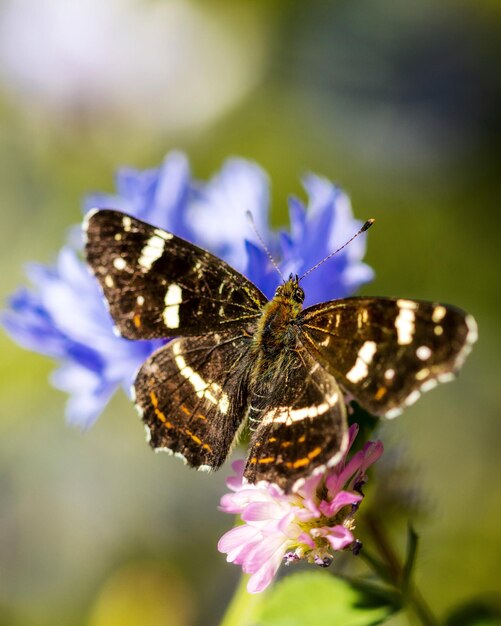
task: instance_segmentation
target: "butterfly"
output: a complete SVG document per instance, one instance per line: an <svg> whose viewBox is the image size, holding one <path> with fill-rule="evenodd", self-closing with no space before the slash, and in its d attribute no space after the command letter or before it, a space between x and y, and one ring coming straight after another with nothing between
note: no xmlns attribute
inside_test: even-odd
<svg viewBox="0 0 501 626"><path fill-rule="evenodd" d="M182 458L186 464L201 470L218 469L225 461L244 424L249 424L250 440L244 476L251 484L263 480L277 484L287 492L297 489L307 477L337 463L347 448L347 399L351 398L372 414L392 418L418 399L421 393L453 378L478 336L474 318L454 306L400 298L354 297L325 302L303 309L305 294L296 275L283 282L270 301L253 283L218 257L173 234L115 210L92 210L84 221L86 259L103 291L118 333L128 339L174 338L152 354L140 368L133 386L134 401L147 430L150 445L156 450L164 450Z"/></svg>

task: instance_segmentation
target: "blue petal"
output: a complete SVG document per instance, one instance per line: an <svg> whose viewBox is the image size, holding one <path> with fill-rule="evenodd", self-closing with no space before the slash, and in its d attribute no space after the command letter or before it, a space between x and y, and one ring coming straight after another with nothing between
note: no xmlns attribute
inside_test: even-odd
<svg viewBox="0 0 501 626"><path fill-rule="evenodd" d="M260 234L274 258L279 259L282 274L303 273L350 238L361 224L353 218L348 200L341 190L325 179L314 175L305 176L304 184L308 197L307 207L297 198L290 198L290 232L272 232L268 227L269 183L267 175L257 164L241 159L229 159L208 183L198 183L191 180L188 162L183 153L170 153L159 168L142 171L126 168L117 173L117 194L92 194L85 199L84 208L116 208L175 233L215 253L243 272L270 298L281 280L257 237L246 215L250 210ZM11 298L0 319L8 333L24 347L58 359L59 367L52 376L53 384L70 395L66 414L71 422L87 427L95 420L118 387L128 390L138 368L164 341L129 341L114 335L110 316L103 302L101 291L80 257L81 237L74 229L69 232L69 245L62 248L54 265L30 264L26 271L35 289L19 289ZM361 261L366 247L362 235L336 256L323 264L303 280L309 303L347 295L372 277L372 270Z"/></svg>
<svg viewBox="0 0 501 626"><path fill-rule="evenodd" d="M188 218L193 230L195 242L219 256L240 271L244 271L246 264L245 240L249 240L255 243L259 241L246 214L251 213L257 229L265 241L272 239L268 228L269 183L267 175L257 164L243 159L231 158L224 163L221 172L212 178L207 184L199 186L188 211Z"/></svg>

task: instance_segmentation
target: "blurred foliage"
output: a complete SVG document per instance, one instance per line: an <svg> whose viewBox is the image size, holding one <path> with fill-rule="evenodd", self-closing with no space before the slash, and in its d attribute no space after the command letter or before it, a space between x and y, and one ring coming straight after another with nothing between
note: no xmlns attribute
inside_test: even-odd
<svg viewBox="0 0 501 626"><path fill-rule="evenodd" d="M136 563L115 572L104 583L90 612L87 626L157 626L162 623L171 626L187 626L192 623L194 612L193 600L186 586L178 576L149 563Z"/></svg>
<svg viewBox="0 0 501 626"><path fill-rule="evenodd" d="M387 596L377 592L369 593L367 589L362 591L348 582L319 572L303 572L282 581L270 592L256 618L257 622L263 626L302 626L306 624L341 624L345 626L375 626L384 622L395 609Z"/></svg>
<svg viewBox="0 0 501 626"><path fill-rule="evenodd" d="M190 83L161 76L182 60L186 73L200 73L200 53L190 35L190 16L210 21L229 46L213 68L211 89L228 94L208 111L199 92L193 94L193 122L178 123L171 107L165 115L136 98L143 86L137 72L130 84L131 100L117 101L113 77L98 86L112 104L99 105L75 62L70 42L83 38L78 21L59 23L61 42L54 77L56 87L65 81L65 61L80 97L47 105L44 88L20 38L21 28L3 29L6 10L14 5L24 8L21 19L33 20L28 1L7 0L0 5L0 205L2 209L0 294L3 302L23 279L23 264L29 260L51 261L71 225L80 219L80 198L91 189L111 190L116 166L152 167L174 146L187 151L197 178L209 177L227 156L236 154L256 160L268 170L272 181L273 223L287 222L286 199L289 193L301 194L300 174L312 170L339 182L350 195L358 218L377 217L369 239L368 258L378 277L364 292L451 301L477 316L481 337L458 381L428 395L397 421L382 425L378 433L389 450L402 443L412 472L399 473L400 486L427 492L434 505L420 531L421 554L415 580L438 615L451 614L459 602L493 592L499 587L500 514L499 459L500 409L499 242L496 201L500 194L499 159L501 139L501 9L498 0L395 3L388 0L232 3L176 2L186 26L172 43L172 57L154 65L172 102L186 102ZM84 435L64 426L63 397L47 385L51 364L39 356L23 351L2 334L0 340L1 437L0 442L0 622L6 626L133 624L140 605L145 606L142 623L217 624L239 573L216 552L216 542L229 523L216 510L226 471L210 476L190 472L170 458L151 455L133 410L124 398L116 398L98 424ZM80 52L93 52L105 69L116 39L92 40L92 19L86 21L91 37ZM114 1L123 10L139 4L145 15L158 8L159 0ZM138 31L127 52L139 58L148 45ZM42 19L37 30L42 39L36 53L43 62L48 24ZM226 64L225 59L239 59L243 81ZM8 42L16 52L8 73L4 57ZM490 618L466 621L450 617L450 624L494 623ZM145 56L145 86L157 84L147 73L154 70ZM471 603L470 614L485 615L484 605ZM392 484L391 470L380 481ZM40 12L50 0L38 3Z"/></svg>

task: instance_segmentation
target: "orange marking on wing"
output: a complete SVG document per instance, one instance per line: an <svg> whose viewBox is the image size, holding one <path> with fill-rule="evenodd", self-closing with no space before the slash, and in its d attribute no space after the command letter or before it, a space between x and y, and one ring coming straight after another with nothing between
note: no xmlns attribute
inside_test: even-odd
<svg viewBox="0 0 501 626"><path fill-rule="evenodd" d="M268 442L272 443L276 441L277 440L276 437L272 437L268 439Z"/></svg>
<svg viewBox="0 0 501 626"><path fill-rule="evenodd" d="M190 415L191 413L189 409L183 404L182 405L181 403L180 408L186 415Z"/></svg>
<svg viewBox="0 0 501 626"><path fill-rule="evenodd" d="M164 414L158 407L158 399L154 391L151 391L149 395L151 400L154 411L158 418L164 423L167 428L174 428L173 424L169 422Z"/></svg>
<svg viewBox="0 0 501 626"><path fill-rule="evenodd" d="M139 328L141 325L141 317L140 315L136 313L133 317L133 322L136 328Z"/></svg>
<svg viewBox="0 0 501 626"><path fill-rule="evenodd" d="M252 457L249 461L250 464L256 464L257 462L257 457Z"/></svg>
<svg viewBox="0 0 501 626"><path fill-rule="evenodd" d="M317 456L322 452L322 448L320 447L318 447L308 454L308 458L311 459L315 458Z"/></svg>
<svg viewBox="0 0 501 626"><path fill-rule="evenodd" d="M310 463L310 459L307 457L300 459L291 464L293 468L296 468L301 467Z"/></svg>
<svg viewBox="0 0 501 626"><path fill-rule="evenodd" d="M266 458L259 459L258 463L261 464L267 464L272 462L275 461L275 457L264 457Z"/></svg>
<svg viewBox="0 0 501 626"><path fill-rule="evenodd" d="M304 433L298 440L299 443L301 443L305 441L306 437L306 436Z"/></svg>
<svg viewBox="0 0 501 626"><path fill-rule="evenodd" d="M185 429L185 433L197 444L202 446L202 448L206 449L211 452L212 452L212 448L207 444L203 444L201 439L190 431L189 429Z"/></svg>
<svg viewBox="0 0 501 626"><path fill-rule="evenodd" d="M383 398L386 394L387 393L387 389L384 387L380 387L377 391L374 397L376 399L374 400L379 400Z"/></svg>
<svg viewBox="0 0 501 626"><path fill-rule="evenodd" d="M207 417L200 413L198 413L197 412L196 417L202 420L207 420Z"/></svg>
<svg viewBox="0 0 501 626"><path fill-rule="evenodd" d="M292 445L292 442L290 441L284 441L281 443L281 447L286 448Z"/></svg>

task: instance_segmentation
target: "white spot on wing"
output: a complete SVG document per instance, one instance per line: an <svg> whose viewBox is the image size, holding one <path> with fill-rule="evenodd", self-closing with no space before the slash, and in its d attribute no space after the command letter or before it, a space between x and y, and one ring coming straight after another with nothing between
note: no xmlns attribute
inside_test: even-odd
<svg viewBox="0 0 501 626"><path fill-rule="evenodd" d="M450 372L446 372L438 375L438 378L437 376L439 382L444 383L452 381L455 377L454 373Z"/></svg>
<svg viewBox="0 0 501 626"><path fill-rule="evenodd" d="M156 235L166 241L167 241L173 238L173 235L170 233L160 229L155 229L154 231L155 235Z"/></svg>
<svg viewBox="0 0 501 626"><path fill-rule="evenodd" d="M171 329L179 327L179 306L182 302L182 290L177 284L173 283L168 288L164 300L165 304L165 308L163 312L163 318L166 326Z"/></svg>
<svg viewBox="0 0 501 626"><path fill-rule="evenodd" d="M310 418L314 418L324 414L333 406L334 406L338 399L338 394L334 393L326 398L326 401L320 404L301 408L299 409L292 409L289 407L281 407L275 408L267 412L260 421L262 424L271 423L277 424L279 423L283 423L287 425Z"/></svg>
<svg viewBox="0 0 501 626"><path fill-rule="evenodd" d="M113 260L113 264L116 269L121 271L125 269L127 265L125 260L121 257L117 257Z"/></svg>
<svg viewBox="0 0 501 626"><path fill-rule="evenodd" d="M357 383L367 377L368 373L368 365L370 364L377 349L376 343L372 341L366 341L359 350L355 364L353 366L345 376L353 383Z"/></svg>
<svg viewBox="0 0 501 626"><path fill-rule="evenodd" d="M138 263L142 267L147 270L151 269L153 263L162 256L165 244L165 238L158 235L159 234L155 234L149 238L142 250Z"/></svg>
<svg viewBox="0 0 501 626"><path fill-rule="evenodd" d="M414 309L418 306L414 302L406 300L397 300L397 305L399 308L399 312L397 317L395 320L395 327L397 331L399 345L411 344L415 328L415 318Z"/></svg>
<svg viewBox="0 0 501 626"><path fill-rule="evenodd" d="M177 452L173 454L175 455L174 456L182 460L183 464L186 465L188 461L187 462L187 458L182 454L183 453Z"/></svg>
<svg viewBox="0 0 501 626"><path fill-rule="evenodd" d="M398 299L396 303L398 307L412 310L416 310L418 308L418 304L414 301L405 299Z"/></svg>
<svg viewBox="0 0 501 626"><path fill-rule="evenodd" d="M398 407L397 407L388 411L385 415L385 417L389 419L393 419L398 416L401 415L402 411L402 409Z"/></svg>
<svg viewBox="0 0 501 626"><path fill-rule="evenodd" d="M104 282L106 286L110 287L110 288L114 286L114 282L112 276L110 275L106 275L104 279Z"/></svg>
<svg viewBox="0 0 501 626"><path fill-rule="evenodd" d="M421 360L425 361L425 360L429 359L432 353L431 349L427 346L426 345L422 345L417 348L416 353L417 357Z"/></svg>
<svg viewBox="0 0 501 626"><path fill-rule="evenodd" d="M478 331L477 324L474 318L470 315L466 315L465 320L468 329L468 333L466 337L465 343L463 347L457 356L454 366L456 369L460 368L463 364L466 358L471 351L473 344L477 341L478 337Z"/></svg>
<svg viewBox="0 0 501 626"><path fill-rule="evenodd" d="M468 329L467 343L470 345L474 344L478 338L478 327L476 321L473 316L468 314L465 319Z"/></svg>
<svg viewBox="0 0 501 626"><path fill-rule="evenodd" d="M434 379L432 379L425 381L421 386L421 388L420 388L422 392L426 392L434 388L438 385L438 381Z"/></svg>
<svg viewBox="0 0 501 626"><path fill-rule="evenodd" d="M429 368L423 368L417 372L415 376L416 380L424 380L430 373L430 372Z"/></svg>
<svg viewBox="0 0 501 626"><path fill-rule="evenodd" d="M129 232L131 229L132 221L130 217L128 216L124 216L122 220L122 225L125 232Z"/></svg>
<svg viewBox="0 0 501 626"><path fill-rule="evenodd" d="M432 321L436 323L437 323L442 320L445 316L447 312L446 308L441 305L437 305L434 309L432 313Z"/></svg>
<svg viewBox="0 0 501 626"><path fill-rule="evenodd" d="M405 400L405 406L409 406L413 404L417 401L421 394L419 390L415 389L417 390L413 390Z"/></svg>
<svg viewBox="0 0 501 626"><path fill-rule="evenodd" d="M178 342L173 345L173 352L175 356L175 362L179 369L181 375L188 380L193 387L196 394L199 398L205 398L213 404L217 406L222 413L226 414L229 408L229 397L217 383L213 382L209 384L204 381L201 376L188 365L181 353L181 346Z"/></svg>
<svg viewBox="0 0 501 626"><path fill-rule="evenodd" d="M384 378L387 380L391 380L393 379L395 375L395 370L392 368L390 368L386 370L384 374Z"/></svg>
<svg viewBox="0 0 501 626"><path fill-rule="evenodd" d="M168 454L169 455L173 455L173 451L170 449L166 447L156 447L158 448L154 448L154 452L157 453L164 452Z"/></svg>

